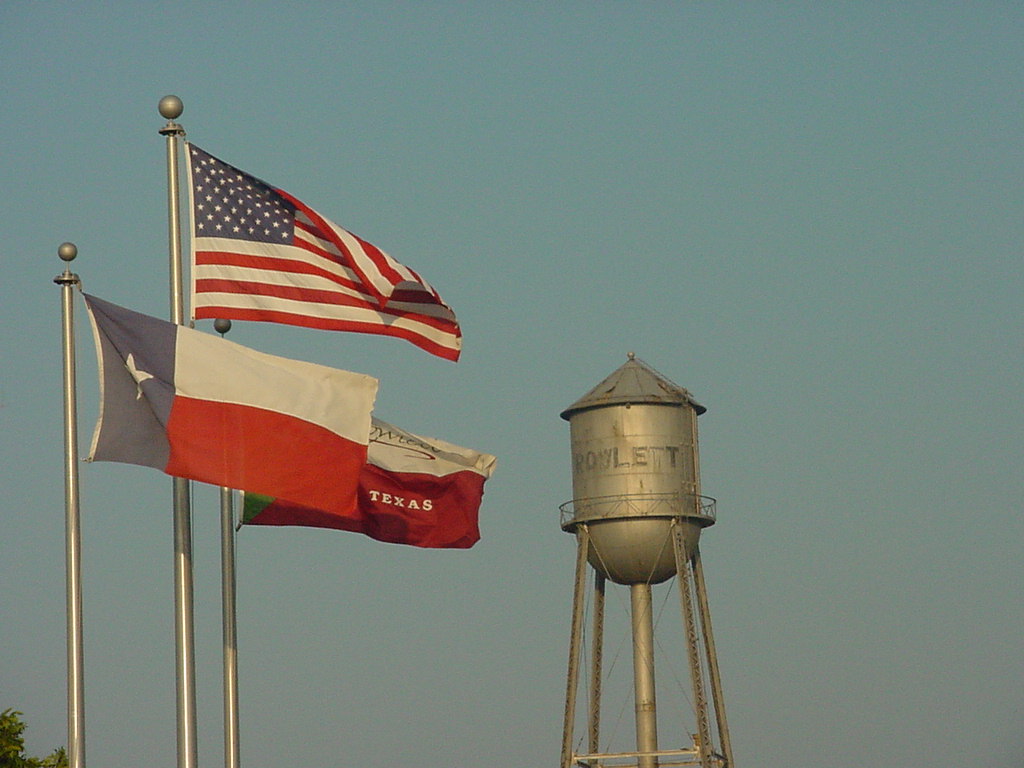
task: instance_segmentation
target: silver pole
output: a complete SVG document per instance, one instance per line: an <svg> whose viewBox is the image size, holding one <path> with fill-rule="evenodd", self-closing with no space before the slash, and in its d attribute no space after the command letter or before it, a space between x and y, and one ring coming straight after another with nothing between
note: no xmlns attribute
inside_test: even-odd
<svg viewBox="0 0 1024 768"><path fill-rule="evenodd" d="M575 706L578 682L579 652L582 637L583 615L583 607L585 596L585 574L589 545L589 533L586 525L581 525L577 530L578 548L574 584L574 594L571 625L571 632L568 667L566 696L563 725L563 737L560 764L561 768L570 768L572 761L572 748L575 720Z"/></svg>
<svg viewBox="0 0 1024 768"><path fill-rule="evenodd" d="M197 763L195 670L191 516L188 480L173 478L174 538L176 674L177 718L177 768L196 768ZM174 121L183 111L182 101L177 96L165 96L159 102L159 112L169 122L158 132L166 137L168 180L168 202L171 321L177 324L184 324L182 281L178 169L178 137L184 135L184 130Z"/></svg>
<svg viewBox="0 0 1024 768"><path fill-rule="evenodd" d="M59 246L58 255L65 263L65 272L53 280L61 286L62 302L63 379L64 392L65 504L67 662L67 694L68 768L85 768L84 691L81 573L81 546L79 504L76 365L73 317L73 287L80 285L79 276L70 271L70 263L77 255L77 247L67 241Z"/></svg>
<svg viewBox="0 0 1024 768"><path fill-rule="evenodd" d="M172 322L180 325L184 324L184 315L182 281L182 259L179 200L178 147L178 138L185 135L184 129L173 121L183 113L183 104L177 96L170 95L162 98L159 104L159 113L169 121L159 132L166 137L168 180L168 222L170 267L169 274L170 312Z"/></svg>
<svg viewBox="0 0 1024 768"><path fill-rule="evenodd" d="M654 644L651 588L649 584L630 584L633 651L636 735L639 768L656 768L656 758L644 754L658 751L654 664Z"/></svg>
<svg viewBox="0 0 1024 768"><path fill-rule="evenodd" d="M699 547L694 550L691 562L705 648L717 726L723 754L726 760L726 768L733 768L734 764L720 675L712 628L710 611L700 554Z"/></svg>
<svg viewBox="0 0 1024 768"><path fill-rule="evenodd" d="M233 493L231 489L222 487L220 491L221 529L223 672L224 734L224 768L240 768L237 647L236 586ZM215 321L215 330L223 336L231 329L231 320L219 319Z"/></svg>
<svg viewBox="0 0 1024 768"><path fill-rule="evenodd" d="M233 494L231 489L221 487L221 535L223 658L224 740L224 768L239 768L240 762L236 617L235 591L236 587L235 565Z"/></svg>

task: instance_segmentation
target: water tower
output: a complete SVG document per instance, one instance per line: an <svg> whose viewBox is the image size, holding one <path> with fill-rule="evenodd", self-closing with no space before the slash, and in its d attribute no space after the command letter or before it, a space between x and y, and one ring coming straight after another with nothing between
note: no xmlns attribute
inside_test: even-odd
<svg viewBox="0 0 1024 768"><path fill-rule="evenodd" d="M602 768L696 766L703 768L732 768L733 764L699 547L700 532L715 522L715 500L701 495L696 417L707 410L687 392L629 353L627 362L560 414L570 423L574 499L561 507L561 529L577 536L577 552L561 768L575 765ZM695 721L669 749L659 748L658 740L651 586L677 577ZM600 726L605 589L607 581L629 587L632 640L636 751L600 752ZM594 571L587 749L576 751L576 709L588 564ZM712 733L709 709L713 709L716 734ZM711 707L704 691L711 687Z"/></svg>

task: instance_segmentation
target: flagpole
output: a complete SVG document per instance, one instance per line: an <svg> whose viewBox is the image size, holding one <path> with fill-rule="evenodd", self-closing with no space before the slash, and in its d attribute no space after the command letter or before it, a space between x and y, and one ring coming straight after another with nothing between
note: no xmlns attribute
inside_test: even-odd
<svg viewBox="0 0 1024 768"><path fill-rule="evenodd" d="M62 302L63 380L64 389L65 503L67 661L67 688L68 768L85 768L83 635L82 630L81 549L79 498L76 380L76 363L73 318L73 288L80 285L79 275L70 272L70 262L77 257L77 247L68 241L59 246L58 255L65 263L65 271L53 280L61 286Z"/></svg>
<svg viewBox="0 0 1024 768"><path fill-rule="evenodd" d="M234 510L233 505L233 490L221 486L222 629L223 641L223 692L224 714L224 768L239 768L240 757L238 691L236 595ZM223 337L231 328L231 320L217 319L214 324L215 329Z"/></svg>
<svg viewBox="0 0 1024 768"><path fill-rule="evenodd" d="M191 515L188 480L174 477L173 481L176 672L177 728L177 768L197 768L195 669ZM168 207L170 274L170 311L172 323L184 325L179 204L178 161L178 138L184 135L183 127L174 122L183 112L182 102L177 96L167 95L159 101L159 113L169 122L158 132L166 138L168 185Z"/></svg>

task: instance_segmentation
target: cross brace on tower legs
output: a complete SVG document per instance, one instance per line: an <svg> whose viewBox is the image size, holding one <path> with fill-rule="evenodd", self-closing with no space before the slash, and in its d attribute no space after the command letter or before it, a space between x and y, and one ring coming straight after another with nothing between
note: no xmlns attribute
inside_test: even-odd
<svg viewBox="0 0 1024 768"><path fill-rule="evenodd" d="M593 547L587 524L577 528L577 552L572 621L560 767L585 766L589 768L667 768L671 766L692 766L702 768L730 768L734 765L710 616L710 612L698 547L693 547L688 558L682 518L673 521L671 537L692 688L696 733L692 733L693 745L685 749L658 749L655 717L653 640L643 628L650 620L649 585L630 585L631 593L636 593L637 586L647 590L648 600L641 594L632 596L637 737L637 750L632 752L601 752L599 742L602 687L602 664L606 578L596 569L593 583L591 657L589 686L588 751L584 755L573 751L576 705L582 644L587 562ZM709 711L713 711L720 749L715 749ZM710 685L711 707L707 699L706 688Z"/></svg>

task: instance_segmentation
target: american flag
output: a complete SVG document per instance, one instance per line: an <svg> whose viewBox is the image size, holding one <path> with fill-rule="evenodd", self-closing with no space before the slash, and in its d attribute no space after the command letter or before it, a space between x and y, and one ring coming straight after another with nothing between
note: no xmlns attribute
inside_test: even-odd
<svg viewBox="0 0 1024 768"><path fill-rule="evenodd" d="M188 142L192 227L192 318L269 321L314 328L388 335L403 338L436 355L456 362L461 351L461 331L453 312L426 281L373 245L327 219L291 195L224 162Z"/></svg>

